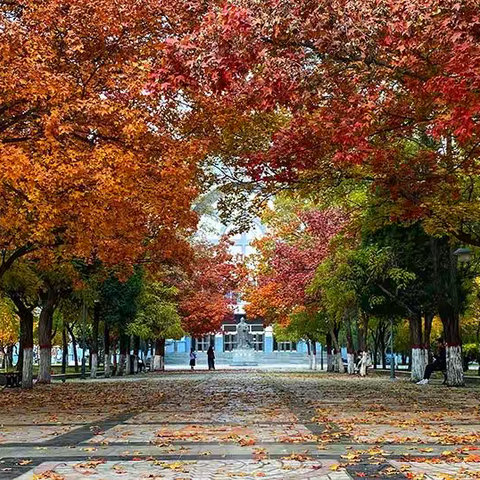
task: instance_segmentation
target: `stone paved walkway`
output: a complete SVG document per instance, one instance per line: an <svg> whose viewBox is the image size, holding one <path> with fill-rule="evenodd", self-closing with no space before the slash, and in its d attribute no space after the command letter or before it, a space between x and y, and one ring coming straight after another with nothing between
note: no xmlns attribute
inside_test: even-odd
<svg viewBox="0 0 480 480"><path fill-rule="evenodd" d="M449 389L438 384L420 387L401 380L394 383L382 378L365 379L296 372L217 371L152 374L141 377L57 384L35 388L32 393L5 389L1 395L0 424L0 479L156 479L325 479L435 479L480 478L480 392L479 388Z"/></svg>

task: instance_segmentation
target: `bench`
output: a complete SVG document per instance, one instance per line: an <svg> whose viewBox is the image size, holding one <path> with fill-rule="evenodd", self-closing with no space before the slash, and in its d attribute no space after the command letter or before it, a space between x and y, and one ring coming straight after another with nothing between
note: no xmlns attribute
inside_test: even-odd
<svg viewBox="0 0 480 480"><path fill-rule="evenodd" d="M20 372L8 372L3 374L0 377L0 384L5 386L7 388L12 388L21 387L22 375Z"/></svg>

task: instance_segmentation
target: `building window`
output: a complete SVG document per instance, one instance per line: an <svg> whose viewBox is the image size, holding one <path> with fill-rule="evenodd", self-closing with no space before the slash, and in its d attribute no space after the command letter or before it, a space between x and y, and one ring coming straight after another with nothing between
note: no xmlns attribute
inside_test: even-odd
<svg viewBox="0 0 480 480"><path fill-rule="evenodd" d="M277 341L274 336L273 341L273 350L276 351L295 351L297 350L297 346L296 342L277 342Z"/></svg>
<svg viewBox="0 0 480 480"><path fill-rule="evenodd" d="M237 344L237 335L232 333L225 333L224 336L223 340L224 350L226 352L231 351L236 348Z"/></svg>
<svg viewBox="0 0 480 480"><path fill-rule="evenodd" d="M262 332L263 334L264 328L262 324L258 325L254 325L256 324L253 325L252 324L250 329L252 333L255 332Z"/></svg>
<svg viewBox="0 0 480 480"><path fill-rule="evenodd" d="M205 336L194 339L194 347L196 351L201 352L206 352L210 346L211 345L213 345L212 339L212 335L205 335Z"/></svg>
<svg viewBox="0 0 480 480"><path fill-rule="evenodd" d="M264 335L262 334L253 334L251 335L252 347L257 351L263 351L264 349Z"/></svg>

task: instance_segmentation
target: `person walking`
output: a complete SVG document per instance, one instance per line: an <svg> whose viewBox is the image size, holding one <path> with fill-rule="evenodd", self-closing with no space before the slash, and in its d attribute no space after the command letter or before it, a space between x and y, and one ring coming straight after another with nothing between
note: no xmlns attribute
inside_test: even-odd
<svg viewBox="0 0 480 480"><path fill-rule="evenodd" d="M211 370L215 370L215 355L214 350L212 346L210 346L207 351L208 365L208 369Z"/></svg>
<svg viewBox="0 0 480 480"><path fill-rule="evenodd" d="M434 361L426 366L423 380L416 383L420 385L428 384L432 373L435 371L442 371L442 372L446 370L446 347L443 338L437 338L437 349Z"/></svg>
<svg viewBox="0 0 480 480"><path fill-rule="evenodd" d="M197 357L196 353L193 348L191 348L190 355L190 366L192 371L193 371L196 364L196 357Z"/></svg>

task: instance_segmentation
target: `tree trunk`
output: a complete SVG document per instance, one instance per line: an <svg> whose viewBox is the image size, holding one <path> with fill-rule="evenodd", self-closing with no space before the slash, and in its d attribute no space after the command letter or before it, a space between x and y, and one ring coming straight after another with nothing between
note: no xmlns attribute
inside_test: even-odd
<svg viewBox="0 0 480 480"><path fill-rule="evenodd" d="M120 354L117 369L117 375L122 377L125 371L127 356L129 345L128 346L129 341L129 337L128 336L124 334L120 334Z"/></svg>
<svg viewBox="0 0 480 480"><path fill-rule="evenodd" d="M7 359L10 366L13 366L13 350L14 346L12 345L8 345L7 348L6 359Z"/></svg>
<svg viewBox="0 0 480 480"><path fill-rule="evenodd" d="M21 362L22 382L22 388L29 389L33 388L33 317L32 308L26 306L18 295L14 293L8 295L15 305L17 313L20 319L22 358ZM17 371L19 366L17 365Z"/></svg>
<svg viewBox="0 0 480 480"><path fill-rule="evenodd" d="M464 386L464 378L461 341L459 318L453 308L450 305L444 304L439 309L440 318L441 318L443 326L445 339L447 345L446 350L447 376L447 385L452 386Z"/></svg>
<svg viewBox="0 0 480 480"><path fill-rule="evenodd" d="M420 316L415 316L409 320L411 347L411 380L415 382L423 379L428 359L428 353L425 349L422 343L422 322Z"/></svg>
<svg viewBox="0 0 480 480"><path fill-rule="evenodd" d="M113 368L115 372L115 375L118 375L118 371L117 352L117 343L115 340L113 343L113 357L112 355L113 361Z"/></svg>
<svg viewBox="0 0 480 480"><path fill-rule="evenodd" d="M105 358L104 363L104 374L105 378L110 378L111 374L111 366L110 343L110 333L108 324L105 320L104 325L104 354Z"/></svg>
<svg viewBox="0 0 480 480"><path fill-rule="evenodd" d="M327 353L326 357L327 363L327 372L332 372L334 371L332 350L332 337L330 333L329 332L326 336L326 347Z"/></svg>
<svg viewBox="0 0 480 480"><path fill-rule="evenodd" d="M314 339L312 342L312 350L311 348L312 354L312 368L313 370L317 370L317 355L316 342Z"/></svg>
<svg viewBox="0 0 480 480"><path fill-rule="evenodd" d="M42 384L51 384L51 347L44 345L40 346L39 353L39 366L37 378L37 383Z"/></svg>
<svg viewBox="0 0 480 480"><path fill-rule="evenodd" d="M383 321L382 319L379 323L379 337L380 347L382 358L382 367L384 370L387 368L386 359L386 355L385 334L385 326ZM393 352L390 352L391 356L391 362L393 358Z"/></svg>
<svg viewBox="0 0 480 480"><path fill-rule="evenodd" d="M341 350L338 342L338 338L339 328L331 327L331 331L330 332L334 348L335 358L334 369L335 371L340 373L344 373L344 368L343 361L341 355Z"/></svg>
<svg viewBox="0 0 480 480"><path fill-rule="evenodd" d="M460 345L454 346L448 344L446 350L447 372L447 386L462 386L465 384L464 379L464 375L462 359L462 348Z"/></svg>
<svg viewBox="0 0 480 480"><path fill-rule="evenodd" d="M139 357L140 343L140 339L138 336L134 336L133 341L133 353L134 357L133 366L133 373L136 374L138 373L138 363Z"/></svg>
<svg viewBox="0 0 480 480"><path fill-rule="evenodd" d="M435 277L437 278L438 312L443 325L444 335L446 343L447 385L452 386L464 386L464 380L460 328L459 304L457 270L457 258L453 253L453 245L449 242L447 255L448 267L448 281L446 285L440 283L440 276L438 272L439 268L440 262L445 261L439 254L439 246L440 240L434 239L432 242L432 250L434 257L434 261Z"/></svg>
<svg viewBox="0 0 480 480"><path fill-rule="evenodd" d="M127 346L126 363L126 374L129 375L133 374L132 364L131 347L131 336L128 336L127 342L128 342Z"/></svg>
<svg viewBox="0 0 480 480"><path fill-rule="evenodd" d="M309 370L312 370L313 368L313 358L311 350L311 341L307 339L306 341L307 349L307 353L309 364Z"/></svg>
<svg viewBox="0 0 480 480"><path fill-rule="evenodd" d="M351 326L351 321L347 319L346 328L347 351L347 374L354 374L354 351L353 336Z"/></svg>
<svg viewBox="0 0 480 480"><path fill-rule="evenodd" d="M98 353L91 353L90 360L91 365L90 378L95 379L93 378L97 378L98 362Z"/></svg>
<svg viewBox="0 0 480 480"><path fill-rule="evenodd" d="M26 343L24 346L23 359L22 382L22 389L29 389L33 388L33 347L28 347ZM33 342L33 334L32 336L32 344Z"/></svg>
<svg viewBox="0 0 480 480"><path fill-rule="evenodd" d="M73 331L73 325L67 324L66 324L68 332L71 338L74 358L74 367L75 373L78 373L79 369L78 355L77 346L77 341Z"/></svg>
<svg viewBox="0 0 480 480"><path fill-rule="evenodd" d="M25 327L21 317L19 313L20 318L19 333L19 345L18 358L16 367L16 371L18 372L22 372L23 370L23 352L25 341L25 333L24 331ZM19 314L18 309L17 307L17 314L18 312Z"/></svg>
<svg viewBox="0 0 480 480"><path fill-rule="evenodd" d="M110 378L111 376L111 356L109 353L105 353L104 356L104 377L106 378Z"/></svg>
<svg viewBox="0 0 480 480"><path fill-rule="evenodd" d="M154 367L154 371L161 371L165 370L164 358L165 346L165 339L156 339L155 342L155 346Z"/></svg>
<svg viewBox="0 0 480 480"><path fill-rule="evenodd" d="M61 372L64 376L66 374L68 363L68 345L67 330L64 324L62 331L62 363Z"/></svg>
<svg viewBox="0 0 480 480"><path fill-rule="evenodd" d="M90 356L91 365L90 378L97 378L98 362L98 341L99 333L100 311L100 305L95 302L92 323L92 334L90 351L91 355Z"/></svg>
<svg viewBox="0 0 480 480"><path fill-rule="evenodd" d="M33 314L31 310L27 309L22 314L22 318L24 330L23 360L22 371L22 388L27 389L33 388Z"/></svg>
<svg viewBox="0 0 480 480"><path fill-rule="evenodd" d="M45 295L39 320L38 332L40 353L39 358L39 369L37 379L37 383L43 383L47 384L51 383L51 347L52 335L53 315L57 298L57 294L53 288L49 288Z"/></svg>
<svg viewBox="0 0 480 480"><path fill-rule="evenodd" d="M363 313L361 315L361 320L360 324L358 328L358 334L359 350L363 352L363 351L367 351L367 341L368 329L369 319L368 315L367 315Z"/></svg>
<svg viewBox="0 0 480 480"><path fill-rule="evenodd" d="M341 354L341 350L338 350L336 354L336 361L338 366L335 370L339 372L337 373L345 373L345 368L343 362L343 360Z"/></svg>
<svg viewBox="0 0 480 480"><path fill-rule="evenodd" d="M434 315L432 314L425 314L424 319L424 336L423 345L427 352L430 352L431 336L431 332ZM429 360L430 362L430 357Z"/></svg>

